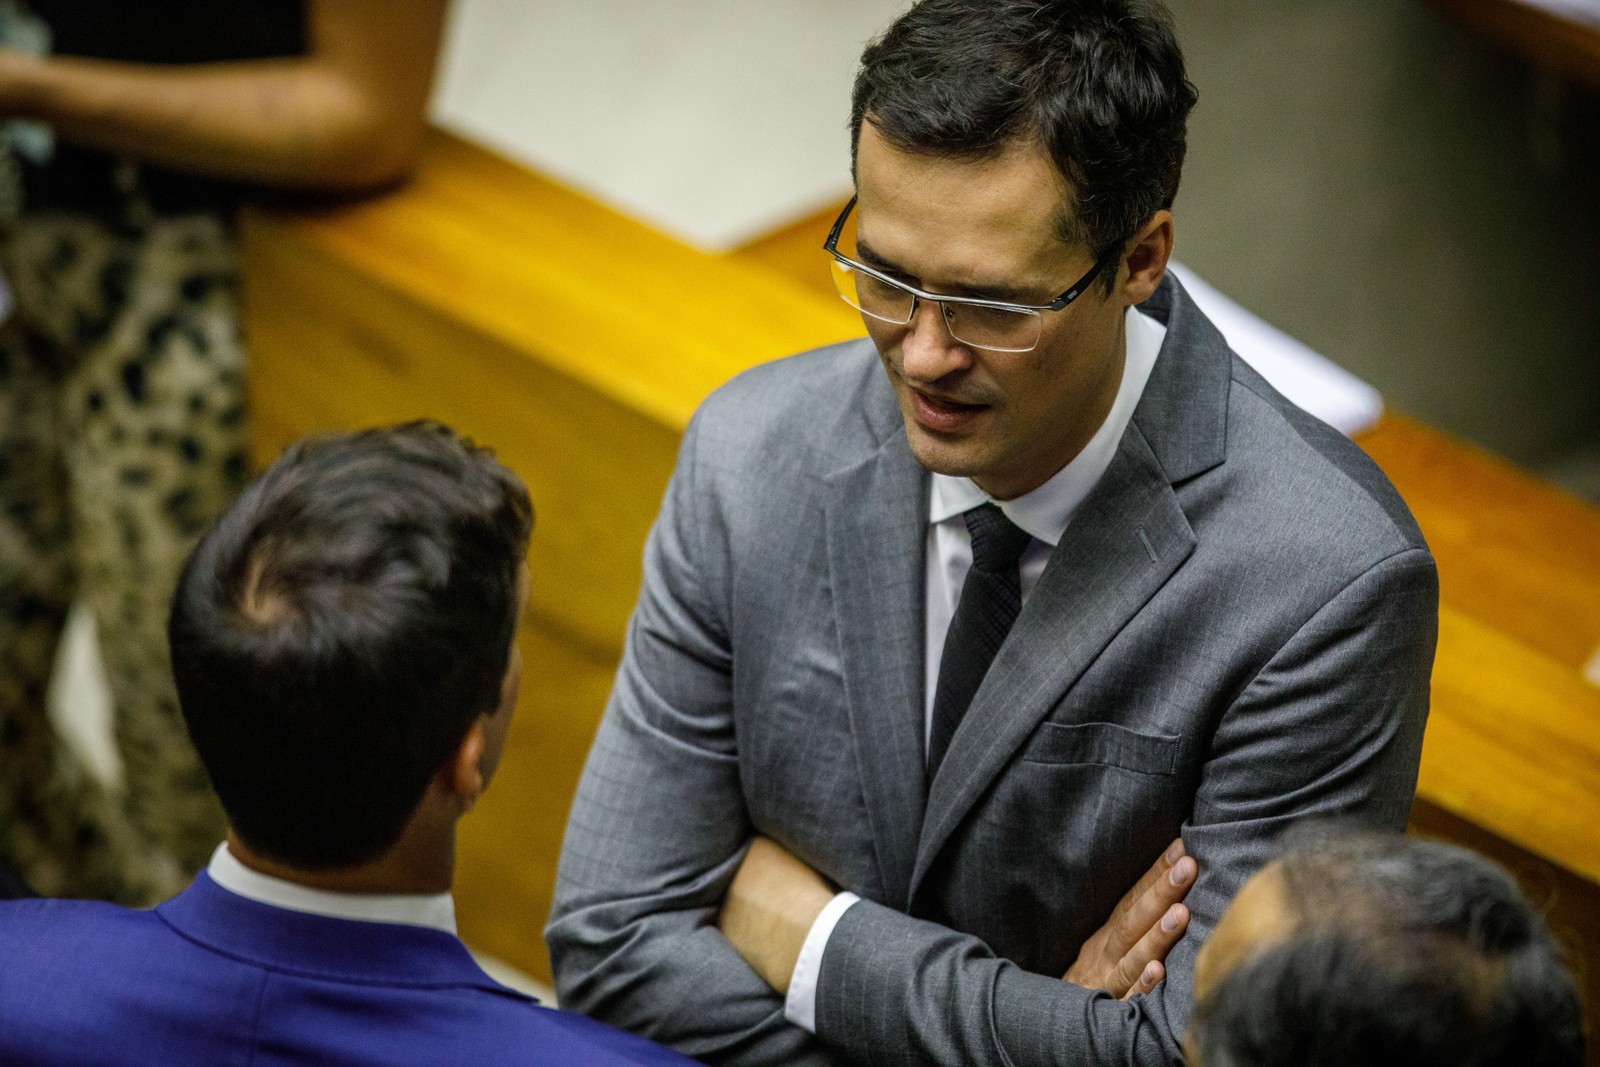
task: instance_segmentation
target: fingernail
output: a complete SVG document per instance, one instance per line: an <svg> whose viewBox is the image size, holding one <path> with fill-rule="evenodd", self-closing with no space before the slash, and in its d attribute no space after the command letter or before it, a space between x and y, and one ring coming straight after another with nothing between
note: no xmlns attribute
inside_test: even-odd
<svg viewBox="0 0 1600 1067"><path fill-rule="evenodd" d="M1166 861L1170 864L1175 864L1184 854L1184 847L1181 838L1174 841L1166 851L1165 856Z"/></svg>
<svg viewBox="0 0 1600 1067"><path fill-rule="evenodd" d="M1169 874L1170 883L1175 887L1180 887L1186 884L1192 876L1191 871L1191 864L1179 862L1174 865Z"/></svg>
<svg viewBox="0 0 1600 1067"><path fill-rule="evenodd" d="M1142 984L1148 987L1152 986L1156 983L1158 976L1158 971L1156 966L1153 962L1146 965L1141 977Z"/></svg>
<svg viewBox="0 0 1600 1067"><path fill-rule="evenodd" d="M1177 907L1173 905L1163 916L1160 923L1162 930L1169 932L1175 931L1179 924L1180 916Z"/></svg>

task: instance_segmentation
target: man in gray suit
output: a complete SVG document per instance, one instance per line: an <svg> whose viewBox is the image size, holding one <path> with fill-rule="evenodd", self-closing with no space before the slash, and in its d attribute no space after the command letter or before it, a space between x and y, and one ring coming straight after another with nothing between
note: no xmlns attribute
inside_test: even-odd
<svg viewBox="0 0 1600 1067"><path fill-rule="evenodd" d="M646 553L645 580L617 680L572 810L548 935L563 1003L717 1063L956 1063L1012 1065L1179 1062L1196 949L1239 885L1272 856L1276 832L1306 814L1344 814L1382 827L1403 825L1414 788L1438 618L1434 563L1402 500L1356 446L1287 402L1234 355L1166 269L1192 89L1164 13L1132 0L924 0L867 49L854 91L856 194L827 243L839 293L862 312L869 337L750 370L709 398L693 420ZM1096 928L1173 837L1182 839L1130 897L1135 923ZM1198 865L1188 934L1161 959L1185 913L1168 890ZM1124 953L1148 957L1157 985L1106 973Z"/></svg>

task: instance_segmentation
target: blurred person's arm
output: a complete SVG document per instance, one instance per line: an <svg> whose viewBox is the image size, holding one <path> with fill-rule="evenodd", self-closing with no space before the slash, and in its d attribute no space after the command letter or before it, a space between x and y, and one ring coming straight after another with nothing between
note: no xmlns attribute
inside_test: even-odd
<svg viewBox="0 0 1600 1067"><path fill-rule="evenodd" d="M360 190L393 181L409 171L426 126L426 109L447 0L309 0L307 7L307 55L191 65L159 65L57 56L43 59L0 48L0 115L36 119L48 123L63 140L198 174L270 185L311 189Z"/></svg>

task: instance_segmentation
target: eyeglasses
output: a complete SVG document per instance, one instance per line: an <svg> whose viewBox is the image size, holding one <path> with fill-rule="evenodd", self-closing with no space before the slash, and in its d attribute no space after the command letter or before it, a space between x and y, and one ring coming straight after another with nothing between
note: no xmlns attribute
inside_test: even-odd
<svg viewBox="0 0 1600 1067"><path fill-rule="evenodd" d="M1000 352L1028 352L1036 347L1042 334L1043 312L1062 310L1080 296L1120 250L1120 244L1107 251L1080 280L1048 304L1032 305L931 293L906 284L837 250L847 219L856 204L856 197L851 198L833 225L823 247L831 256L830 266L833 283L840 297L863 314L887 323L905 325L912 321L919 301L936 304L952 338L969 346Z"/></svg>

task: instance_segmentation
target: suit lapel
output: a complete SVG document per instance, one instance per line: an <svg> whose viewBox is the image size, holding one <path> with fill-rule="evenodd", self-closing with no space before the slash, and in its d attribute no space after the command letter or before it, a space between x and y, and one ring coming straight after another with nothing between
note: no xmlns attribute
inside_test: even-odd
<svg viewBox="0 0 1600 1067"><path fill-rule="evenodd" d="M950 836L1037 726L1096 658L1192 552L1196 540L1173 486L1223 463L1232 354L1213 326L1196 310L1179 283L1169 274L1154 297L1140 309L1165 323L1168 331L1159 358L1111 465L1074 518L973 701L931 786L911 884L913 896Z"/></svg>
<svg viewBox="0 0 1600 1067"><path fill-rule="evenodd" d="M858 768L887 903L905 902L925 803L924 732L922 667L924 658L923 602L927 477L910 452L902 432L886 432L882 445L864 461L836 472L826 480L826 537L846 695Z"/></svg>
<svg viewBox="0 0 1600 1067"><path fill-rule="evenodd" d="M1074 518L975 697L932 784L912 882L913 894L947 839L1030 734L1103 649L1155 593L1192 550L1195 539L1174 494L1140 434L1131 428L1105 476Z"/></svg>

